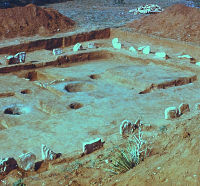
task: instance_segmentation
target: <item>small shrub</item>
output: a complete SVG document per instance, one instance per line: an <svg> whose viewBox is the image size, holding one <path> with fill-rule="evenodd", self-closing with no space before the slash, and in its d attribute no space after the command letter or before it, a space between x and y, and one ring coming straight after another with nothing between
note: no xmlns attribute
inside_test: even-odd
<svg viewBox="0 0 200 186"><path fill-rule="evenodd" d="M133 135L129 140L127 145L126 146L125 150L121 149L118 149L116 153L116 157L114 158L113 159L111 165L112 169L110 170L109 171L115 174L124 173L133 168L146 158L148 155L149 157L149 152L147 155L147 152L149 148L146 141L142 139L143 133L142 134L141 129L139 126L138 137L135 135Z"/></svg>
<svg viewBox="0 0 200 186"><path fill-rule="evenodd" d="M20 178L19 180L14 183L13 182L13 186L26 186L26 184L24 184L22 179Z"/></svg>

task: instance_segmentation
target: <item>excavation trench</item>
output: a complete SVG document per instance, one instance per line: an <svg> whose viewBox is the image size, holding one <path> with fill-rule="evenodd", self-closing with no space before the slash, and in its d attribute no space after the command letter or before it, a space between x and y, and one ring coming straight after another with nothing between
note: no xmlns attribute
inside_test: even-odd
<svg viewBox="0 0 200 186"><path fill-rule="evenodd" d="M149 93L153 90L160 89L164 89L175 86L179 86L191 83L197 80L197 76L195 75L191 77L185 77L179 78L175 80L169 81L159 84L153 84L149 87L143 91L139 92L139 94L144 94Z"/></svg>
<svg viewBox="0 0 200 186"><path fill-rule="evenodd" d="M8 155L17 158L17 153L28 149L37 155L37 161L41 161L41 152L40 145L45 143L57 152L73 156L82 151L82 142L88 141L92 138L99 136L108 140L115 134L119 135L119 130L120 122L129 118L134 119L141 115L144 116L145 122L150 122L156 125L167 124L163 116L165 108L173 105L177 106L183 101L192 105L199 101L199 92L195 91L200 87L197 76L199 73L196 66L192 67L182 65L175 60L173 61L157 60L149 57L150 55L139 54L134 56L128 51L128 47L117 50L113 49L111 42L111 38L118 37L126 47L127 41L131 45L137 44L139 46L146 44L159 44L159 38L142 37L140 34L118 31L105 29L100 31L95 31L58 38L54 38L34 41L18 45L4 47L0 48L0 53L4 54L9 50L11 54L26 50L28 56L30 51L41 50L35 57L38 62L29 62L20 64L5 66L0 66L0 80L2 84L3 93L0 94L0 103L2 107L18 102L20 97L23 106L16 107L12 106L0 111L5 118L5 122L9 124L9 132L0 142L5 143L6 138L6 144L0 148L0 152L7 152ZM83 42L100 39L102 47L91 49L82 50L75 53L71 50L72 46L78 42ZM51 49L61 47L64 46L67 52L58 56L53 56ZM174 41L165 41L160 39L162 45L168 47L173 46ZM47 55L47 61L38 61L39 55ZM179 43L176 52L180 52L184 48L185 44ZM22 126L29 126L20 131L16 135L16 128ZM186 52L191 52L193 46L188 46ZM90 135L90 131L96 131L95 136ZM8 146L15 146L15 149L7 149ZM195 46L193 50L198 51L199 46ZM170 87L174 87L175 91L168 89ZM21 140L20 136L24 136L24 139L30 140ZM42 88L37 85L44 85ZM34 133L34 137L29 135ZM39 139L37 136L43 136ZM198 57L197 53L194 57Z"/></svg>
<svg viewBox="0 0 200 186"><path fill-rule="evenodd" d="M31 40L25 43L8 46L4 46L0 47L0 54L6 54L13 55L17 53L22 51L26 52L30 52L38 50L46 49L47 50L52 50L55 48L62 48L74 45L79 42L83 42L88 41L100 39L108 39L110 36L110 28L106 28L106 29L90 31L90 32L79 33L77 34L71 33L71 35L67 34L68 35L64 37L52 38L44 39L40 39L35 41L31 41ZM29 40L29 38L26 39Z"/></svg>
<svg viewBox="0 0 200 186"><path fill-rule="evenodd" d="M86 52L78 54L67 55L59 56L56 60L52 61L44 62L38 62L33 64L29 63L20 64L1 67L0 68L0 73L8 73L21 71L26 70L36 69L39 68L43 68L51 66L59 66L64 65L70 63L80 62L94 60L110 58L112 55L113 54L108 51L104 50L100 50L98 51L90 52ZM32 73L32 74L27 75L27 78L31 80L35 79L36 81L37 77L37 74Z"/></svg>

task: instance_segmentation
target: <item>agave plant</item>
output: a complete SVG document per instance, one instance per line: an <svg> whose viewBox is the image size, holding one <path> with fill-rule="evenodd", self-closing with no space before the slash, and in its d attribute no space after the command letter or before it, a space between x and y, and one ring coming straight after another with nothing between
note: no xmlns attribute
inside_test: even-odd
<svg viewBox="0 0 200 186"><path fill-rule="evenodd" d="M119 149L119 152L117 152L117 157L112 160L112 164L111 165L112 169L109 171L115 174L122 173L126 172L134 167L135 167L136 164L135 163L131 156L132 155L128 152L123 151L125 150Z"/></svg>
<svg viewBox="0 0 200 186"><path fill-rule="evenodd" d="M146 141L142 139L143 133L142 134L141 129L139 126L138 137L135 135L133 135L129 140L127 145L126 146L125 150L121 149L118 149L116 153L116 157L114 157L111 164L111 168L113 168L109 171L115 174L123 173L133 168L137 165L142 161L144 160L144 158L148 156L147 151L148 149Z"/></svg>
<svg viewBox="0 0 200 186"><path fill-rule="evenodd" d="M26 186L26 184L24 184L22 179L20 178L17 182L13 183L13 186Z"/></svg>

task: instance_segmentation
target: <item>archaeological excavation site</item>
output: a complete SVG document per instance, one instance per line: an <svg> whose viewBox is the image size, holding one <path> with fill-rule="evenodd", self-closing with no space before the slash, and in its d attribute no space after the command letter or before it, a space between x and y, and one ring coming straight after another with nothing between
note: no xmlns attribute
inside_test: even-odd
<svg viewBox="0 0 200 186"><path fill-rule="evenodd" d="M170 0L166 1L136 1L126 0L122 1L94 0L83 1L73 0L49 4L29 4L22 6L12 4L2 4L0 11L0 155L0 185L53 186L63 185L80 186L101 185L130 186L183 185L196 186L200 185L200 10L195 1Z"/></svg>

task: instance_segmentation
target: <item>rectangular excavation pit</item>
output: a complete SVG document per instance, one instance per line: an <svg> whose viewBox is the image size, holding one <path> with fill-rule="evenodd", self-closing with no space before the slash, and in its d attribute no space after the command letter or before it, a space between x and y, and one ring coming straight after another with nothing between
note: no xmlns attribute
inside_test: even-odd
<svg viewBox="0 0 200 186"><path fill-rule="evenodd" d="M197 80L197 78L196 74L186 71L178 71L171 68L158 65L155 65L151 63L147 65L140 65L124 66L120 66L116 68L109 69L104 73L104 77L112 81L114 81L130 88L133 89L137 90L139 94L144 94L156 89L165 89L169 87L176 86L180 86L182 85L191 83Z"/></svg>
<svg viewBox="0 0 200 186"><path fill-rule="evenodd" d="M6 156L13 156L17 158L23 150L30 151L36 154L37 160L41 160L41 156L40 147L42 143L52 147L56 152L60 152L71 156L82 151L82 142L89 141L94 138L103 137L106 142L112 139L111 135L118 135L121 122L125 119L133 121L142 116L142 121L158 126L169 123L164 118L164 111L166 107L173 106L177 106L183 102L189 103L191 107L191 114L193 111L193 107L199 100L199 96L200 84L198 79L199 75L199 70L194 71L190 68L183 69L165 62L161 61L143 59L142 56L131 56L130 53L102 47L93 51L81 51L76 54L68 53L58 57L56 60L52 60L30 64L16 65L12 67L2 67L0 78L1 83L6 91L11 87L15 95L8 98L0 98L0 104L12 104L12 100L18 99L22 103L28 103L35 108L34 117L29 112L29 115L17 116L11 117L13 122L11 126L7 129L0 130L0 135L4 136L0 140L1 144L0 153ZM33 81L27 81L22 78L28 71L36 71L39 76L35 81L47 83L47 87L40 87ZM152 86L152 84L157 85L157 88L147 94L138 94ZM74 84L79 88L71 86L74 91L65 91L64 87L69 84ZM20 94L21 89L31 89L31 94ZM181 86L171 86L170 82L174 82L175 85L182 77ZM112 41L106 39L105 42L109 43ZM7 146L14 147L8 150ZM94 135L91 131L97 131ZM19 75L13 77L12 74ZM5 117L2 113L1 118ZM10 74L1 74L6 72ZM167 87L163 89L162 85Z"/></svg>

